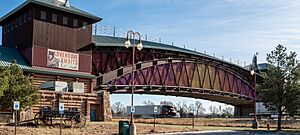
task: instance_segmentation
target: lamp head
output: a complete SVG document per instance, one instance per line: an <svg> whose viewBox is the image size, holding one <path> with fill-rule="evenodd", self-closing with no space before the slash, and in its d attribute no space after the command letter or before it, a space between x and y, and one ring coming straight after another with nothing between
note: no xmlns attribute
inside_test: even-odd
<svg viewBox="0 0 300 135"><path fill-rule="evenodd" d="M129 38L127 38L124 45L125 45L126 48L129 48L131 43L130 42Z"/></svg>
<svg viewBox="0 0 300 135"><path fill-rule="evenodd" d="M252 75L256 74L255 73L254 69L253 71L252 69L250 73L252 74L250 75Z"/></svg>
<svg viewBox="0 0 300 135"><path fill-rule="evenodd" d="M143 46L141 41L140 40L137 46L137 48L140 52L142 50Z"/></svg>

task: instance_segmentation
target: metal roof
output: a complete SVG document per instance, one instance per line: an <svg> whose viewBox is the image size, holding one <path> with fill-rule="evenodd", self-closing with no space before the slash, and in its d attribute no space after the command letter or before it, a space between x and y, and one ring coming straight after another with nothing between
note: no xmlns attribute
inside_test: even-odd
<svg viewBox="0 0 300 135"><path fill-rule="evenodd" d="M72 6L68 7L69 6L58 5L53 2L53 0L26 0L26 1L10 12L4 16L0 19L0 24L1 26L2 22L12 15L17 12L21 9L30 4L35 4L48 7L54 9L66 12L77 15L92 19L94 23L102 20L103 19L96 16L84 11Z"/></svg>
<svg viewBox="0 0 300 135"><path fill-rule="evenodd" d="M86 78L93 79L97 77L89 73L80 72L76 71L72 71L66 70L56 69L44 67L31 67L29 63L24 59L17 49L8 47L4 47L0 45L0 66L10 66L12 61L15 60L16 62L23 71L32 73L36 73L52 75L59 75L63 76L72 77Z"/></svg>
<svg viewBox="0 0 300 135"><path fill-rule="evenodd" d="M166 50L181 52L191 54L203 56L216 59L213 57L209 55L204 54L199 52L190 50L185 48L182 48L177 46L160 43L152 42L143 40L142 42L143 44L143 48L150 48ZM101 36L97 35L93 35L93 42L94 42L96 46L117 46L124 47L124 44L126 39L124 38L119 37ZM138 40L134 41L137 43L138 43ZM134 40L131 40L131 44L132 42Z"/></svg>
<svg viewBox="0 0 300 135"><path fill-rule="evenodd" d="M143 48L151 48L156 49L167 50L172 51L185 53L194 55L208 58L223 62L224 63L226 63L230 65L233 65L240 68L245 69L242 66L234 64L212 56L195 51L184 48L179 47L177 46L160 43L153 42L147 41L142 41L143 45ZM95 44L95 46L103 46L103 47L107 46L124 47L125 40L126 40L125 38L117 37L103 36L97 35L93 35L93 41ZM138 39L134 42L138 43ZM131 40L131 44L132 42L134 40Z"/></svg>

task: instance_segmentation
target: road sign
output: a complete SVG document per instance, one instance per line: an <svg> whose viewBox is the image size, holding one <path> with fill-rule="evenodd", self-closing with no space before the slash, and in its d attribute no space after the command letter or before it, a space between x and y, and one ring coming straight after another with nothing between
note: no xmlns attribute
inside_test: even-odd
<svg viewBox="0 0 300 135"><path fill-rule="evenodd" d="M133 106L131 106L131 113L134 113L135 111L135 107Z"/></svg>
<svg viewBox="0 0 300 135"><path fill-rule="evenodd" d="M59 103L59 113L64 113L64 103Z"/></svg>
<svg viewBox="0 0 300 135"><path fill-rule="evenodd" d="M154 111L155 113L158 112L158 109L156 105L154 108Z"/></svg>
<svg viewBox="0 0 300 135"><path fill-rule="evenodd" d="M20 108L20 102L18 101L14 101L14 105L13 106L14 110L19 110Z"/></svg>

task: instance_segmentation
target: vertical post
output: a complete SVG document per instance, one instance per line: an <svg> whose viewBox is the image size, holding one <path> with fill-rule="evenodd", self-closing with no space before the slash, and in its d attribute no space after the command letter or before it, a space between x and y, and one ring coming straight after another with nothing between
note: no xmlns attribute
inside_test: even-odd
<svg viewBox="0 0 300 135"><path fill-rule="evenodd" d="M156 114L155 112L154 119L154 131L155 133L156 121Z"/></svg>
<svg viewBox="0 0 300 135"><path fill-rule="evenodd" d="M116 29L114 25L113 27L113 37L117 36L116 35Z"/></svg>
<svg viewBox="0 0 300 135"><path fill-rule="evenodd" d="M132 93L131 100L131 107L133 107L134 97L135 80L135 76L134 72L135 68L134 63L135 65L135 34L137 33L133 32L132 33L133 39L132 54L132 88L131 93L132 91L131 95ZM136 128L134 122L134 115L132 111L131 112L130 128L130 135L136 135Z"/></svg>
<svg viewBox="0 0 300 135"><path fill-rule="evenodd" d="M15 124L14 135L16 135L17 131L16 129L17 125L17 109L15 112Z"/></svg>
<svg viewBox="0 0 300 135"><path fill-rule="evenodd" d="M134 70L135 66L134 68L135 58L135 37L134 39L135 35L133 32L133 40L132 55L132 86L131 95L132 93L131 100L131 107L133 107L134 97L134 87L135 83L134 81L135 77ZM131 118L130 125L133 126L134 126L134 119L133 112L131 112Z"/></svg>
<svg viewBox="0 0 300 135"><path fill-rule="evenodd" d="M257 99L256 90L256 73L254 73L254 90L255 94L254 103L254 120L257 120L256 111L256 97Z"/></svg>
<svg viewBox="0 0 300 135"><path fill-rule="evenodd" d="M94 34L97 35L97 23L95 23L95 27Z"/></svg>
<svg viewBox="0 0 300 135"><path fill-rule="evenodd" d="M195 122L194 118L195 120L194 111L193 113L192 122L192 127L194 131L195 129Z"/></svg>
<svg viewBox="0 0 300 135"><path fill-rule="evenodd" d="M253 85L254 91L253 105L254 111L254 119L252 124L252 128L255 129L257 129L259 126L259 124L257 120L256 107L256 100L257 96L256 91L256 75L257 61L257 57L258 53L256 53L253 58L252 68L253 68L251 71L251 75L253 75L253 81L254 81L253 83L254 87Z"/></svg>
<svg viewBox="0 0 300 135"><path fill-rule="evenodd" d="M257 129L258 127L257 117L256 110L256 99L257 97L256 92L257 94L256 89L256 72L254 72L254 93L255 91L254 95L255 93L253 105L254 105L254 121L253 128ZM254 71L256 70L255 68Z"/></svg>
<svg viewBox="0 0 300 135"><path fill-rule="evenodd" d="M60 135L62 135L62 113L60 113Z"/></svg>
<svg viewBox="0 0 300 135"><path fill-rule="evenodd" d="M130 129L130 135L136 135L136 126L134 124L134 113L133 109L134 97L135 81L135 67L136 69L135 64L135 39L136 33L139 37L139 44L137 46L140 51L142 49L141 36L138 32L134 32L130 30L127 33L127 39L125 43L125 45L127 48L131 45L130 42L131 36L133 37L132 40L133 38L132 53L132 80L131 84L132 82L131 97L131 110L130 127L129 125Z"/></svg>
<svg viewBox="0 0 300 135"><path fill-rule="evenodd" d="M228 116L224 116L226 117L226 125L227 127L228 120Z"/></svg>

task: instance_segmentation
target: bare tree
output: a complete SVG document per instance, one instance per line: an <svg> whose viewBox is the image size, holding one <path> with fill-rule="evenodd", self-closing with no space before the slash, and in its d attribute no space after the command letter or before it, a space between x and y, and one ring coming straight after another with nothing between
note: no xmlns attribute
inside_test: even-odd
<svg viewBox="0 0 300 135"><path fill-rule="evenodd" d="M160 104L163 105L173 105L171 106L175 105L172 103L174 102L168 101L164 100L166 101L161 101Z"/></svg>
<svg viewBox="0 0 300 135"><path fill-rule="evenodd" d="M148 101L143 101L143 104L149 106L156 105L150 100L146 100Z"/></svg>
<svg viewBox="0 0 300 135"><path fill-rule="evenodd" d="M204 115L205 109L203 106L203 105L200 101L196 101L195 106L196 115L198 116L199 115Z"/></svg>
<svg viewBox="0 0 300 135"><path fill-rule="evenodd" d="M188 107L186 103L187 102L177 102L179 103L175 103L177 104L177 108L179 111L181 117L186 117L188 113Z"/></svg>
<svg viewBox="0 0 300 135"><path fill-rule="evenodd" d="M231 107L224 107L226 108L222 109L222 116L233 116L233 108Z"/></svg>
<svg viewBox="0 0 300 135"><path fill-rule="evenodd" d="M121 114L123 109L124 108L125 108L123 104L120 102L116 102L111 106L113 107L111 107L114 113L117 114Z"/></svg>
<svg viewBox="0 0 300 135"><path fill-rule="evenodd" d="M188 109L188 113L190 113L194 111L195 111L195 105L193 104L189 104Z"/></svg>
<svg viewBox="0 0 300 135"><path fill-rule="evenodd" d="M212 116L217 116L219 113L219 111L217 107L216 106L212 106L212 104L209 108L210 111Z"/></svg>

